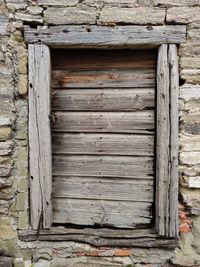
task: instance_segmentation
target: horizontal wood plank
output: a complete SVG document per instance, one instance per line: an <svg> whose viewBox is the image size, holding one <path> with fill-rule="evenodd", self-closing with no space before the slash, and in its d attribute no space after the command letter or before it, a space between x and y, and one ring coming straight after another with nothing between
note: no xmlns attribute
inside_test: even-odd
<svg viewBox="0 0 200 267"><path fill-rule="evenodd" d="M123 134L93 134L75 133L71 134L65 133L53 133L52 138L52 146L53 154L87 154L110 155L133 155L137 156L138 155L143 156L147 155L152 156L154 155L154 136L150 135L145 135Z"/></svg>
<svg viewBox="0 0 200 267"><path fill-rule="evenodd" d="M126 248L124 247L158 248L168 248L172 249L177 247L179 239L177 238L161 238L157 235L153 229L125 229L91 228L86 228L78 229L66 227L56 227L51 228L50 230L40 230L39 234L36 230L19 230L19 237L23 242L38 241L60 241L83 242L98 247L102 246L115 247L119 247Z"/></svg>
<svg viewBox="0 0 200 267"><path fill-rule="evenodd" d="M87 177L83 179L82 177L59 177L55 176L57 177L53 177L53 197L58 198L88 199L111 200L124 201L147 202L153 202L153 180L132 180L121 178L113 180L113 178L107 178Z"/></svg>
<svg viewBox="0 0 200 267"><path fill-rule="evenodd" d="M79 156L54 155L53 160L53 175L60 176L79 176L88 177L92 176L103 177L113 177L113 179L116 177L121 177L141 179L141 178L148 179L152 179L153 171L153 158L151 157L114 156L85 156L87 155Z"/></svg>
<svg viewBox="0 0 200 267"><path fill-rule="evenodd" d="M155 88L155 69L133 69L131 70L116 70L86 71L82 71L54 70L52 73L52 87L55 88L124 88L131 88L129 87L140 88L151 87Z"/></svg>
<svg viewBox="0 0 200 267"><path fill-rule="evenodd" d="M154 108L155 106L155 88L147 88L133 89L131 88L129 89L69 89L65 90L59 89L53 91L52 104L52 110L69 111L128 111L132 110L133 111Z"/></svg>
<svg viewBox="0 0 200 267"><path fill-rule="evenodd" d="M154 111L150 110L149 111L135 112L54 112L54 116L55 122L53 125L53 131L66 132L99 132L122 133L146 133L154 131L155 124L154 119Z"/></svg>
<svg viewBox="0 0 200 267"><path fill-rule="evenodd" d="M177 247L179 239L177 238L161 238L157 235L153 229L125 229L91 228L86 228L78 229L66 227L56 227L51 228L50 230L40 230L39 234L36 230L19 230L19 239L24 242L36 241L63 241L80 242L90 244L97 247L103 246L114 247L119 247L126 248L124 247L156 248L168 248L172 249Z"/></svg>
<svg viewBox="0 0 200 267"><path fill-rule="evenodd" d="M113 27L99 26L90 26L86 25L76 26L71 26L68 25L64 26L55 26L47 28L34 29L29 26L25 26L24 32L25 36L25 41L29 43L36 43L41 42L53 47L113 47L123 48L127 47L140 46L156 46L163 43L180 43L185 41L186 37L186 26L182 25L153 26L149 27L145 26L117 26Z"/></svg>
<svg viewBox="0 0 200 267"><path fill-rule="evenodd" d="M148 224L151 222L151 217L150 210L152 203L142 202L135 202L111 201L99 200L69 199L65 199L53 198L53 223L64 223L84 225L99 225L116 226L120 228L133 228L137 226L137 225Z"/></svg>
<svg viewBox="0 0 200 267"><path fill-rule="evenodd" d="M156 68L156 50L109 50L111 51L103 50L83 50L85 51L80 50L60 49L56 49L52 51L52 67L54 70L67 69L90 70L116 69L123 69L138 68L136 69L145 68Z"/></svg>

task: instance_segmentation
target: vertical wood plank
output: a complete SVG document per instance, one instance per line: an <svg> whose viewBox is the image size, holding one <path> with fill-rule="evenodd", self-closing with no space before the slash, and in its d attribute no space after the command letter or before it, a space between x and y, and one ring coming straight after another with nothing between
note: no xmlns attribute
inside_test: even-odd
<svg viewBox="0 0 200 267"><path fill-rule="evenodd" d="M31 219L31 224L33 229L37 229L42 226L44 228L49 228L51 224L52 213L51 200L52 185L51 152L51 136L49 114L50 116L50 87L51 73L50 53L49 48L45 45L39 44L31 45L29 47L29 145L30 191Z"/></svg>
<svg viewBox="0 0 200 267"><path fill-rule="evenodd" d="M178 142L178 120L179 116L178 111L178 96L179 84L178 67L178 63L177 48L175 44L169 44L169 53L168 58L169 56L170 82L170 125L171 123L170 144L171 149L170 158L171 165L170 176L170 180L169 201L170 199L169 216L170 223L169 236L172 237L176 237L178 234Z"/></svg>
<svg viewBox="0 0 200 267"><path fill-rule="evenodd" d="M157 130L156 153L156 226L159 235L164 236L168 231L168 227L169 223L168 219L169 203L168 195L169 183L169 140L170 136L169 109L169 76L168 53L168 45L164 44L159 47L158 51L157 72Z"/></svg>

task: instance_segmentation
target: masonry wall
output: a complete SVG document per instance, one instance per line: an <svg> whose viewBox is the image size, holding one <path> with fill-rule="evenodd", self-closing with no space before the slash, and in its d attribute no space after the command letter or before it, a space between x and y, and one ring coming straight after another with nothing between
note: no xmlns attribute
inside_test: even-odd
<svg viewBox="0 0 200 267"><path fill-rule="evenodd" d="M169 266L200 266L200 84L200 44L200 0L59 0L0 0L0 266L9 267L13 266L18 267L26 266L45 267L51 266L96 267L146 266L150 267ZM179 157L180 175L180 203L179 207L180 227L180 247L175 250L149 249L96 248L85 244L70 242L21 242L18 238L18 229L29 229L28 190L28 164L27 123L28 109L27 100L27 48L23 36L23 24L28 24L34 27L45 25L74 24L88 24L107 25L124 24L149 25L182 24L187 25L187 42L179 46L180 66L180 151Z"/></svg>

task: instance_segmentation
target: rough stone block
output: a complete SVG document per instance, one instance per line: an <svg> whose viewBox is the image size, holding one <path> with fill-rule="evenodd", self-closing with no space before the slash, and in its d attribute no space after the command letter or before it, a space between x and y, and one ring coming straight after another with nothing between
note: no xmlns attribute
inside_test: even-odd
<svg viewBox="0 0 200 267"><path fill-rule="evenodd" d="M62 8L56 8L52 7L46 8L48 9L44 11L44 22L54 24L56 25L61 24L95 24L98 13L97 9L93 7L89 7L82 5L80 5L76 7Z"/></svg>
<svg viewBox="0 0 200 267"><path fill-rule="evenodd" d="M200 151L200 135L195 135L187 134L189 135L183 134L180 137L180 147L181 151L188 152Z"/></svg>
<svg viewBox="0 0 200 267"><path fill-rule="evenodd" d="M200 84L200 69L183 69L182 71L181 69L180 75L181 79L185 81L187 83L196 84Z"/></svg>
<svg viewBox="0 0 200 267"><path fill-rule="evenodd" d="M28 90L27 81L28 83L28 78L26 74L21 74L20 76L19 74L18 85L18 91L20 95L26 95Z"/></svg>
<svg viewBox="0 0 200 267"><path fill-rule="evenodd" d="M180 68L183 69L200 69L200 57L182 57L180 60Z"/></svg>
<svg viewBox="0 0 200 267"><path fill-rule="evenodd" d="M41 7L35 6L28 6L27 8L27 12L30 14L34 15L38 15L42 14L43 9Z"/></svg>
<svg viewBox="0 0 200 267"><path fill-rule="evenodd" d="M58 6L74 6L78 4L79 2L79 0L58 0L60 1L56 0L38 0L38 5L46 5L55 6L53 5Z"/></svg>
<svg viewBox="0 0 200 267"><path fill-rule="evenodd" d="M7 157L0 157L0 172L2 177L8 176L11 170L12 164L13 162L11 158Z"/></svg>
<svg viewBox="0 0 200 267"><path fill-rule="evenodd" d="M200 193L200 189L190 190L183 188L182 187L180 191L181 197L187 208L190 212L190 214L196 215L200 215L200 199L199 197Z"/></svg>
<svg viewBox="0 0 200 267"><path fill-rule="evenodd" d="M27 138L27 129L28 123L27 125L28 117L28 104L26 99L24 100L19 100L15 102L15 105L18 112L18 115L16 123L16 139L21 140L26 140Z"/></svg>
<svg viewBox="0 0 200 267"><path fill-rule="evenodd" d="M12 267L13 265L13 259L10 257L8 257L0 256L0 266L5 267Z"/></svg>
<svg viewBox="0 0 200 267"><path fill-rule="evenodd" d="M191 23L192 24L188 25L187 34L187 40L190 42L197 42L199 45L200 39L200 24L199 19L197 22ZM194 43L193 46L195 46Z"/></svg>
<svg viewBox="0 0 200 267"><path fill-rule="evenodd" d="M196 176L198 177L189 177L188 180L188 187L191 188L199 188L200 190L200 176Z"/></svg>
<svg viewBox="0 0 200 267"><path fill-rule="evenodd" d="M24 192L21 192L17 194L16 206L16 210L19 211L24 211L25 209L25 202L26 196Z"/></svg>
<svg viewBox="0 0 200 267"><path fill-rule="evenodd" d="M3 115L7 115L11 114L12 117L12 112L16 111L15 110L14 103L11 97L6 95L6 96L4 95L0 95L1 102L0 109L0 114Z"/></svg>
<svg viewBox="0 0 200 267"><path fill-rule="evenodd" d="M200 164L200 151L193 151L191 152L180 152L180 162L181 164L192 165Z"/></svg>
<svg viewBox="0 0 200 267"><path fill-rule="evenodd" d="M14 18L18 20L21 20L27 22L42 23L43 21L43 19L41 15L34 15L24 12L17 11L14 15Z"/></svg>
<svg viewBox="0 0 200 267"><path fill-rule="evenodd" d="M8 20L7 16L0 14L0 35L6 35L7 33Z"/></svg>
<svg viewBox="0 0 200 267"><path fill-rule="evenodd" d="M200 7L172 7L167 10L167 14L166 21L169 23L175 23L186 24L199 20L200 8Z"/></svg>
<svg viewBox="0 0 200 267"><path fill-rule="evenodd" d="M15 118L11 117L5 115L5 116L0 115L0 126L7 126L12 125L12 124L14 120L14 119Z"/></svg>
<svg viewBox="0 0 200 267"><path fill-rule="evenodd" d="M179 56L182 57L194 57L199 56L200 58L200 45L197 41L197 43L190 43L180 44L179 51ZM187 34L189 34L188 31Z"/></svg>
<svg viewBox="0 0 200 267"><path fill-rule="evenodd" d="M199 4L199 0L153 0L153 5L156 6L161 7L165 7L182 6L198 6Z"/></svg>
<svg viewBox="0 0 200 267"><path fill-rule="evenodd" d="M164 23L165 15L165 10L156 8L143 7L133 8L128 8L108 7L104 7L101 12L99 22L105 24L115 23L119 23L144 24L162 24Z"/></svg>
<svg viewBox="0 0 200 267"><path fill-rule="evenodd" d="M11 153L14 146L14 145L13 141L7 141L5 142L0 142L0 156L7 155L9 155Z"/></svg>
<svg viewBox="0 0 200 267"><path fill-rule="evenodd" d="M25 267L24 264L24 262L22 258L17 258L15 259L14 260L14 267Z"/></svg>
<svg viewBox="0 0 200 267"><path fill-rule="evenodd" d="M4 215L8 215L8 213L10 205L9 201L3 200L4 199L0 200L0 214L6 216Z"/></svg>
<svg viewBox="0 0 200 267"><path fill-rule="evenodd" d="M28 219L28 215L27 211L22 211L24 212L19 212L18 217L18 229L23 229L21 230L27 229L29 225L28 226L29 221Z"/></svg>
<svg viewBox="0 0 200 267"><path fill-rule="evenodd" d="M200 100L200 86L186 85L185 85L180 88L180 98L187 102L189 101L193 101L192 103L194 103L194 101L198 101Z"/></svg>
<svg viewBox="0 0 200 267"><path fill-rule="evenodd" d="M85 0L84 3L85 4L91 6L95 6L100 7L105 6L109 7L108 6L127 7L132 7L147 6L151 6L151 0L139 0L141 1L135 0Z"/></svg>
<svg viewBox="0 0 200 267"><path fill-rule="evenodd" d="M7 127L3 128L0 128L0 141L5 141L11 138L12 132L11 128Z"/></svg>

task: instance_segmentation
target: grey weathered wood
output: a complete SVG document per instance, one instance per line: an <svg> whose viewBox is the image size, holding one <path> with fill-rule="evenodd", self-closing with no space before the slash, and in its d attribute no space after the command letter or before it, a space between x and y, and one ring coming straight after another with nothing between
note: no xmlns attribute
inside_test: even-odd
<svg viewBox="0 0 200 267"><path fill-rule="evenodd" d="M133 111L154 108L155 106L155 88L146 88L134 89L130 88L130 89L76 89L69 89L65 90L59 89L53 91L52 104L52 110L69 111L127 111L131 110Z"/></svg>
<svg viewBox="0 0 200 267"><path fill-rule="evenodd" d="M157 51L149 49L143 50L115 50L117 49L107 51L107 50L88 49L84 49L84 54L82 50L72 49L54 49L52 52L52 68L56 70L67 69L89 70L118 69L125 70L134 68L139 69L149 68L154 69L156 68L156 61Z"/></svg>
<svg viewBox="0 0 200 267"><path fill-rule="evenodd" d="M91 176L102 177L114 177L112 178L119 177L134 178L138 179L142 178L147 179L152 179L153 171L153 157L144 157L122 156L91 156L83 155L79 156L79 155L75 156L71 155L70 156L66 155L54 155L53 160L53 175L60 176L80 176L87 177Z"/></svg>
<svg viewBox="0 0 200 267"><path fill-rule="evenodd" d="M178 236L178 150L179 146L178 133L178 121L179 119L178 104L179 84L178 65L177 47L173 44L169 44L169 55L170 75L170 131L171 129L170 136L170 149L171 147L170 160L171 167L170 172L170 179L169 202L170 200L169 207L169 231L168 236L173 237Z"/></svg>
<svg viewBox="0 0 200 267"><path fill-rule="evenodd" d="M135 227L150 223L152 217L150 213L150 209L153 203L145 202L140 202L118 201L95 200L77 199L67 199L53 198L53 223L66 223L82 225L96 225L115 226L119 228L135 228Z"/></svg>
<svg viewBox="0 0 200 267"><path fill-rule="evenodd" d="M157 132L156 155L156 184L157 182L156 191L156 225L159 235L164 236L168 233L168 229L169 223L168 219L169 203L168 195L169 185L169 137L170 128L169 115L169 76L168 53L168 45L164 44L159 47L158 52L157 77Z"/></svg>
<svg viewBox="0 0 200 267"><path fill-rule="evenodd" d="M67 133L53 133L52 140L52 149L54 154L83 154L114 155L127 155L154 156L154 136L150 135L145 135L123 134L103 134L93 133L89 134L79 133L75 134Z"/></svg>
<svg viewBox="0 0 200 267"><path fill-rule="evenodd" d="M138 88L145 87L143 88L150 87L155 87L155 69L133 69L131 70L112 70L90 71L86 71L88 70L82 71L54 70L52 73L52 87L55 88L114 88Z"/></svg>
<svg viewBox="0 0 200 267"><path fill-rule="evenodd" d="M49 48L45 45L41 45L37 44L33 45L29 45L29 142L30 186L31 221L32 228L36 229L41 225L45 228L49 228L51 225L51 193L52 189L51 180L51 137L49 117L50 113L50 86L51 74L50 53Z"/></svg>
<svg viewBox="0 0 200 267"><path fill-rule="evenodd" d="M83 177L53 177L53 197L56 198L91 199L124 201L145 202L153 202L153 180L135 180L120 178L114 180L113 178L109 178L85 177L83 180Z"/></svg>
<svg viewBox="0 0 200 267"><path fill-rule="evenodd" d="M148 46L152 45L156 46L160 44L167 43L180 43L185 41L186 35L186 27L181 25L157 26L148 27L144 26L117 26L113 27L99 26L93 26L84 25L80 26L56 26L45 29L41 28L37 30L26 26L24 30L26 42L31 43L36 43L41 42L50 46L55 47L123 47L130 47L140 45L144 45Z"/></svg>
<svg viewBox="0 0 200 267"><path fill-rule="evenodd" d="M146 133L150 132L154 129L155 125L154 120L154 113L153 109L148 111L136 112L54 112L55 123L53 125L53 131L66 132L99 132L122 133Z"/></svg>
<svg viewBox="0 0 200 267"><path fill-rule="evenodd" d="M150 248L154 247L163 248L169 248L171 249L177 247L178 243L178 238L161 238L151 229L132 229L126 230L120 229L116 230L103 228L97 229L92 228L78 229L59 227L53 227L49 230L40 230L39 236L36 231L31 230L19 231L19 236L20 240L26 242L38 240L43 241L67 241L82 242L90 244L99 247L99 246L122 247L141 247Z"/></svg>

